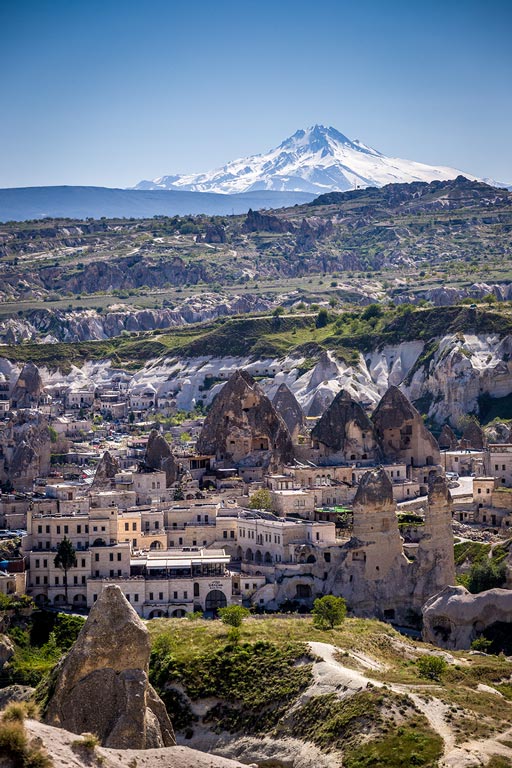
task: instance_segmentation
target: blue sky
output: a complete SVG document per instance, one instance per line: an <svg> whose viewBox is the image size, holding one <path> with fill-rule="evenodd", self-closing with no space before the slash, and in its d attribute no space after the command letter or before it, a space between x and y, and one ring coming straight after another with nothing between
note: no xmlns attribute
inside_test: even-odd
<svg viewBox="0 0 512 768"><path fill-rule="evenodd" d="M207 170L237 157L268 150L297 129L316 123L331 125L389 155L460 168L476 175L512 182L511 126L512 122L512 0L351 0L293 0L144 0L0 0L0 187L63 184L126 186L167 173Z"/></svg>

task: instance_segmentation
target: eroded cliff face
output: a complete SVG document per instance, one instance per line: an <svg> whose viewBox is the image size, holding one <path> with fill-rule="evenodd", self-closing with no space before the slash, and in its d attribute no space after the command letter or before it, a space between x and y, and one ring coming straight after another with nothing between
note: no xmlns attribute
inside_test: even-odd
<svg viewBox="0 0 512 768"><path fill-rule="evenodd" d="M166 329L191 323L206 322L222 317L239 314L269 310L273 305L272 301L259 296L249 294L230 296L207 293L187 298L175 307L166 307L141 309L134 306L113 303L103 313L91 309L70 311L51 309L40 309L27 312L25 317L10 317L0 321L0 342L12 344L25 340L31 340L39 342L71 342L100 340L117 337L124 332L133 332Z"/></svg>
<svg viewBox="0 0 512 768"><path fill-rule="evenodd" d="M263 390L272 399L282 384L286 384L307 416L321 416L341 390L369 410L373 410L390 386L397 386L421 412L440 425L448 422L457 428L462 416L469 413L479 414L479 397L501 398L512 393L512 336L482 335L457 334L445 336L426 345L421 341L404 342L361 354L356 364L349 364L328 350L322 353L313 367L301 373L305 358L288 356L280 358L212 357L149 360L141 370L131 374L129 388L147 384L155 387L158 397L172 398L179 410L192 410L199 401L209 406L231 375L239 368L257 377ZM73 389L109 383L120 372L108 361L88 361L80 368L73 365L68 373L39 368L46 391L50 394L55 386L68 385ZM13 387L22 367L0 358L0 373L4 374Z"/></svg>

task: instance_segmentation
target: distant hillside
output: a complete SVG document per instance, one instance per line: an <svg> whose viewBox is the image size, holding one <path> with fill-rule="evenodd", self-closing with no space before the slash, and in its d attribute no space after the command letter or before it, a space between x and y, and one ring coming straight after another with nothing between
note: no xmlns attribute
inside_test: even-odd
<svg viewBox="0 0 512 768"><path fill-rule="evenodd" d="M0 221L20 221L50 217L82 219L108 217L144 218L159 215L170 216L196 214L223 215L246 213L249 208L253 209L286 207L308 202L314 198L314 194L303 192L289 192L257 191L231 195L183 191L153 190L131 190L78 186L50 186L0 189Z"/></svg>

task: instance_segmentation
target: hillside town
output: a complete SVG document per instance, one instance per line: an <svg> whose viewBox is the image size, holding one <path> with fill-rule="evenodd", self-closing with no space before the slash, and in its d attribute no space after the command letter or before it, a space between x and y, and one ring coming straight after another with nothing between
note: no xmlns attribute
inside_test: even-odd
<svg viewBox="0 0 512 768"><path fill-rule="evenodd" d="M4 376L0 384L0 482L0 523L3 541L21 536L19 547L1 562L0 588L5 594L26 593L40 606L88 611L108 584L116 584L142 618L178 617L195 612L214 617L218 609L236 603L260 611L309 611L316 596L332 594L344 597L353 614L414 626L427 600L455 581L454 534L460 538L499 541L509 536L512 523L512 444L489 444L477 421L469 420L459 436L446 424L436 441L420 414L397 387L389 386L372 414L342 389L320 415L307 416L286 384L281 384L271 400L253 375L237 369L219 390L205 416L202 408L186 415L175 410L166 396L161 401L151 386L128 389L129 375L83 391L45 383L36 365L27 362L12 380ZM70 541L76 557L68 571L56 564L56 555L63 540Z"/></svg>

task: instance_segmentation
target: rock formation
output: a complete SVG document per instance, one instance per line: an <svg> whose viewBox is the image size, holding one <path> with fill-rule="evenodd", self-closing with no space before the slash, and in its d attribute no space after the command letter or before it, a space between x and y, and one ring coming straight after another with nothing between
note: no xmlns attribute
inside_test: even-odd
<svg viewBox="0 0 512 768"><path fill-rule="evenodd" d="M0 671L12 656L14 652L14 645L8 636L0 633Z"/></svg>
<svg viewBox="0 0 512 768"><path fill-rule="evenodd" d="M331 352L324 350L320 355L318 361L312 370L303 375L298 382L307 381L302 390L301 404L307 416L314 417L321 416L333 400L340 388L339 382L343 377L343 369Z"/></svg>
<svg viewBox="0 0 512 768"><path fill-rule="evenodd" d="M120 466L117 460L111 455L109 451L105 451L97 466L92 485L91 490L97 491L108 490L113 487L115 475L120 472Z"/></svg>
<svg viewBox="0 0 512 768"><path fill-rule="evenodd" d="M296 398L286 384L282 383L279 387L272 401L274 408L284 421L293 440L296 441L298 436L305 426L305 418L304 413Z"/></svg>
<svg viewBox="0 0 512 768"><path fill-rule="evenodd" d="M149 435L145 453L142 465L142 470L163 470L166 474L166 486L169 487L177 480L179 468L174 456L168 443L165 439L157 430L153 429Z"/></svg>
<svg viewBox="0 0 512 768"><path fill-rule="evenodd" d="M472 595L464 586L447 586L440 592L429 599L425 604L423 610L423 640L450 649L467 649L480 633L497 622L510 623L512 633L512 591L503 589L493 589Z"/></svg>
<svg viewBox="0 0 512 768"><path fill-rule="evenodd" d="M266 214L250 209L242 226L242 231L246 233L253 232L266 231L270 232L281 233L293 231L295 227L292 223L270 214Z"/></svg>
<svg viewBox="0 0 512 768"><path fill-rule="evenodd" d="M402 461L413 466L437 465L440 459L439 448L436 440L425 426L421 415L397 387L391 386L384 395L372 415L372 420L385 457L393 461Z"/></svg>
<svg viewBox="0 0 512 768"><path fill-rule="evenodd" d="M121 749L144 749L175 745L174 733L164 705L148 681L150 646L149 633L117 585L109 585L104 588L91 610L87 620L71 650L54 670L50 697L43 714L45 722L79 734L85 732L95 733L103 746Z"/></svg>
<svg viewBox="0 0 512 768"><path fill-rule="evenodd" d="M480 451L484 449L486 444L485 436L483 431L479 424L476 421L470 420L464 429L460 443L461 447Z"/></svg>
<svg viewBox="0 0 512 768"><path fill-rule="evenodd" d="M215 454L218 461L230 462L237 464L243 461L246 466L276 466L293 460L293 448L290 434L285 423L261 388L247 372L238 370L230 378L216 397L206 418L197 443L197 452L205 454Z"/></svg>
<svg viewBox="0 0 512 768"><path fill-rule="evenodd" d="M428 492L428 502L425 514L425 523L423 535L419 543L414 564L414 572L413 576L415 600L416 606L421 606L425 600L445 587L456 583L456 578L454 558L452 520L452 501L445 477L435 474L429 481Z"/></svg>
<svg viewBox="0 0 512 768"><path fill-rule="evenodd" d="M380 456L380 452L373 425L361 406L346 391L342 390L337 395L313 429L311 435L314 445L320 447L322 455L331 456L338 454L341 459L346 461L375 460Z"/></svg>
<svg viewBox="0 0 512 768"><path fill-rule="evenodd" d="M448 424L444 424L441 431L440 435L438 439L438 443L441 450L452 450L456 449L458 445L458 441L457 437L452 429Z"/></svg>
<svg viewBox="0 0 512 768"><path fill-rule="evenodd" d="M30 362L24 365L17 381L11 395L12 409L29 408L41 404L41 400L44 396L44 385L37 366L34 363Z"/></svg>
<svg viewBox="0 0 512 768"><path fill-rule="evenodd" d="M17 411L7 424L0 445L0 480L11 482L16 490L27 491L32 490L32 483L36 477L47 475L50 469L51 441L51 436L47 420L40 411L23 409Z"/></svg>
<svg viewBox="0 0 512 768"><path fill-rule="evenodd" d="M406 596L411 585L408 578L409 562L403 552L391 482L386 472L381 467L367 472L361 480L353 505L354 525L351 539L340 551L340 558L336 566L334 581L330 589L332 593L345 597L350 608L356 615L394 620L403 617L407 602Z"/></svg>

